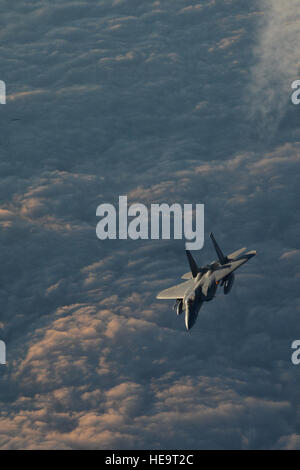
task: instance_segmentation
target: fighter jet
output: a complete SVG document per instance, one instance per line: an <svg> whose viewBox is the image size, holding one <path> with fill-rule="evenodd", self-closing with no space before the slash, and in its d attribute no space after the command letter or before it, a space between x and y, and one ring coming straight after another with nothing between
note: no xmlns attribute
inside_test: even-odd
<svg viewBox="0 0 300 470"><path fill-rule="evenodd" d="M245 254L246 248L242 248L226 256L222 252L212 233L209 234L217 254L218 260L202 267L198 267L190 252L186 250L187 257L191 271L183 275L181 279L189 279L178 285L169 288L162 291L157 295L157 299L176 299L174 308L179 316L185 309L185 325L187 330L191 329L195 323L200 309L203 303L212 300L215 296L218 286L223 286L224 290L224 294L228 294L232 287L234 280L234 271L249 260L251 258L256 255L256 251L250 251Z"/></svg>

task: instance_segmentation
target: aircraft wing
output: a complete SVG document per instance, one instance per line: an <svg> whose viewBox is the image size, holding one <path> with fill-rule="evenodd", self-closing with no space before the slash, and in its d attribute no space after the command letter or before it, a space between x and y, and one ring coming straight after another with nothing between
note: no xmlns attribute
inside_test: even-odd
<svg viewBox="0 0 300 470"><path fill-rule="evenodd" d="M158 294L156 298L159 299L181 299L183 298L186 291L188 289L194 285L194 279L191 279L187 281L169 288L162 291Z"/></svg>
<svg viewBox="0 0 300 470"><path fill-rule="evenodd" d="M242 253L247 249L245 247L240 249L232 253L227 256L227 259L230 260L237 258Z"/></svg>
<svg viewBox="0 0 300 470"><path fill-rule="evenodd" d="M234 260L242 254L246 249L245 247L235 251L227 256L228 262L226 265L233 260ZM185 279L191 279L193 276L191 271L190 271L186 273L180 278Z"/></svg>
<svg viewBox="0 0 300 470"><path fill-rule="evenodd" d="M246 253L237 259L230 262L230 261L223 266L219 268L214 272L215 280L218 281L222 280L224 278L234 271L239 267L245 263L254 256L256 255L256 251L251 251Z"/></svg>
<svg viewBox="0 0 300 470"><path fill-rule="evenodd" d="M192 272L190 271L186 273L180 278L185 279L190 279L194 276L192 276Z"/></svg>

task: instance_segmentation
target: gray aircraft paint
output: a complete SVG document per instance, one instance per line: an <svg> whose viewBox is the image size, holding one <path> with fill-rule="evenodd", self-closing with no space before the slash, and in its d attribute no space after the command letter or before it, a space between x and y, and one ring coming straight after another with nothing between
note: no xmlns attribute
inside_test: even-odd
<svg viewBox="0 0 300 470"><path fill-rule="evenodd" d="M183 279L190 277L188 281L164 290L157 295L157 299L176 299L175 305L177 312L185 310L185 321L186 329L190 330L195 323L199 312L203 302L211 301L215 297L217 289L220 283L224 288L224 294L228 294L232 287L234 280L234 271L243 264L256 255L256 251L250 251L242 255L246 248L239 249L225 257L211 232L210 236L218 257L218 261L215 261L205 266L198 267L190 252L186 250L187 257L191 268L191 272L184 274Z"/></svg>

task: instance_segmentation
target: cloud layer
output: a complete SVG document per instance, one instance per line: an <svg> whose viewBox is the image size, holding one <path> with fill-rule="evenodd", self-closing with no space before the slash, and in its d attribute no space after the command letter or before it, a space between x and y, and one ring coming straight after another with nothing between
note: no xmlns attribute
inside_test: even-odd
<svg viewBox="0 0 300 470"><path fill-rule="evenodd" d="M299 198L299 152L298 109L289 103L290 83L281 66L275 66L269 37L282 46L291 36L284 36L276 13L283 12L286 24L291 16L275 2L273 10L232 0L199 2L177 0L148 3L133 1L42 1L18 3L13 9L6 0L1 3L2 33L2 78L7 82L8 104L0 107L2 128L0 169L1 173L0 338L6 341L8 365L0 367L0 445L2 449L61 448L65 449L192 448L206 449L299 448L298 370L291 362L291 342L299 337L299 242L298 202ZM187 269L182 241L99 241L96 237L96 207L103 202L115 203L125 193L130 203L205 203L205 246L196 256L201 264L212 260L215 255L206 236L212 229L225 252L245 246L258 251L258 256L239 271L230 297L220 293L212 303L204 306L193 330L188 335L169 302L156 301L156 292L176 282ZM262 100L249 106L244 91L263 88L264 73L271 63L270 76L283 87L273 89L275 100ZM268 125L276 125L275 135L262 125L260 131L251 108L268 118ZM294 75L291 47L285 67ZM299 33L297 23L291 25L292 39ZM286 57L285 50L276 48L276 55Z"/></svg>

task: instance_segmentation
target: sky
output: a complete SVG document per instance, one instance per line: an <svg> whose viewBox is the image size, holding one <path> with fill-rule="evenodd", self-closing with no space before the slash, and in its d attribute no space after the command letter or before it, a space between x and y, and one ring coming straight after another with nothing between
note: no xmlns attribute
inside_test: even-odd
<svg viewBox="0 0 300 470"><path fill-rule="evenodd" d="M0 77L7 85L7 104L0 106L0 306L0 339L6 342L8 364L0 366L0 449L300 449L299 368L291 363L291 343L300 337L299 314L299 201L300 107L291 103L291 83L300 77L300 61L297 49L300 38L300 2L291 0L288 7L280 0L247 1L243 0L167 0L143 2L139 0L20 0L16 2L2 0L0 7ZM246 246L257 251L257 256L239 270L229 297L220 291L212 302L204 306L193 329L186 333L183 319L172 312L172 302L155 300L158 292L176 283L188 269L182 240L99 240L96 236L96 207L103 203L117 204L119 195L127 195L129 203L205 204L205 244L195 256L200 265L213 260L215 256L208 235L212 230L225 253Z"/></svg>

